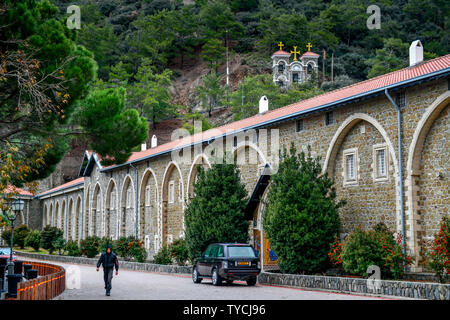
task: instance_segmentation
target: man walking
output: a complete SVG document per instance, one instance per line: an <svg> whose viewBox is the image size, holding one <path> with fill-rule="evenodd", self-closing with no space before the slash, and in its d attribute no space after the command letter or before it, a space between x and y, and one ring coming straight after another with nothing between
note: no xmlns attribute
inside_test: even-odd
<svg viewBox="0 0 450 320"><path fill-rule="evenodd" d="M109 243L107 246L106 252L101 254L97 264L97 273L99 270L99 268L101 264L103 264L104 278L106 292L106 296L110 296L110 291L112 287L113 270L116 269L116 275L118 275L119 264L118 261L116 254L112 252L112 247Z"/></svg>

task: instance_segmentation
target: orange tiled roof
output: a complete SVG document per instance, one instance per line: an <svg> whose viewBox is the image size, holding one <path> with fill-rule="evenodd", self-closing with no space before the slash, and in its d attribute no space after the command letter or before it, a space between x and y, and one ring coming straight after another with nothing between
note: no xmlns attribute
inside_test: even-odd
<svg viewBox="0 0 450 320"><path fill-rule="evenodd" d="M84 177L81 177L76 179L61 185L46 191L36 196L38 196L39 197L59 191L70 187L73 186L75 186L84 182Z"/></svg>
<svg viewBox="0 0 450 320"><path fill-rule="evenodd" d="M13 185L8 185L8 187L2 192L5 194L13 193L17 193L24 196L32 196L34 195L30 192L24 189L12 186Z"/></svg>
<svg viewBox="0 0 450 320"><path fill-rule="evenodd" d="M183 138L169 142L147 150L133 153L126 163L133 162L175 149L198 142L245 129L256 125L274 121L298 113L341 102L345 99L348 99L393 85L422 76L447 69L450 71L450 54L424 62L424 63L413 67L409 67L354 84L329 92L277 109L271 110L263 114L259 114L215 128ZM116 167L114 166L104 167L102 171Z"/></svg>
<svg viewBox="0 0 450 320"><path fill-rule="evenodd" d="M308 51L304 53L301 57L301 58L306 56L319 57L320 55L310 51Z"/></svg>

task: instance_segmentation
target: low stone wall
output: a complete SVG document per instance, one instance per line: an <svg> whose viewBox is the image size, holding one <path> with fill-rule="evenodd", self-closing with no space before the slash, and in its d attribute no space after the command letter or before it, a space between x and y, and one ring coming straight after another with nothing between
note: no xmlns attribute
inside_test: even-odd
<svg viewBox="0 0 450 320"><path fill-rule="evenodd" d="M192 274L192 267L190 266L163 265L148 263L143 263L127 261L121 260L119 257L119 268L131 270L167 273L188 274ZM52 261L64 263L75 264L79 264L96 265L99 258L92 258L80 257L53 255L31 253L16 251L17 256L27 258L38 259L48 261Z"/></svg>
<svg viewBox="0 0 450 320"><path fill-rule="evenodd" d="M298 287L308 289L315 289L328 290L338 292L360 294L371 294L419 299L442 300L450 300L450 284L446 284L419 282L402 281L380 280L374 283L366 279L337 277L286 274L263 272L258 277L258 282L262 284L287 286Z"/></svg>

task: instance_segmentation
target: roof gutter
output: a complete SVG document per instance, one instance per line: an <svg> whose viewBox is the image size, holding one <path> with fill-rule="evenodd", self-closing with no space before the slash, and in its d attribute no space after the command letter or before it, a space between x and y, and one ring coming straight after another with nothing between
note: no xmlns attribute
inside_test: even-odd
<svg viewBox="0 0 450 320"><path fill-rule="evenodd" d="M164 151L145 157L127 162L123 164L113 166L99 170L102 172L111 170L134 163L143 161L169 153L202 143L205 143L212 139L217 139L241 132L270 125L275 123L289 120L298 116L307 114L329 108L337 107L342 104L347 104L362 98L368 98L371 96L382 94L386 92L386 90L410 86L416 82L433 80L435 78L443 77L450 74L450 67L424 75L403 81L356 95L336 101L290 114L285 116L270 120L247 127L227 133L225 133L219 136L203 140L179 147Z"/></svg>
<svg viewBox="0 0 450 320"><path fill-rule="evenodd" d="M397 111L398 143L398 163L399 173L398 171L399 179L399 185L400 207L401 229L402 237L401 241L402 245L402 250L404 254L406 253L405 240L405 233L404 210L404 205L403 182L402 158L402 141L401 137L402 133L402 124L401 109L395 101L390 95L387 88L384 93L385 93L386 97L390 100L391 104L395 107Z"/></svg>

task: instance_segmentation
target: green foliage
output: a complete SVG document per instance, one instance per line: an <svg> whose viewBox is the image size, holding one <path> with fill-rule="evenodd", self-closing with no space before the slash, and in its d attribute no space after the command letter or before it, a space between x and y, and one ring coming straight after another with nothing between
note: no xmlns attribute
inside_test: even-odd
<svg viewBox="0 0 450 320"><path fill-rule="evenodd" d="M185 265L189 257L188 254L188 249L187 244L185 239L177 239L169 246L169 250L172 258L177 264L181 266Z"/></svg>
<svg viewBox="0 0 450 320"><path fill-rule="evenodd" d="M65 249L66 245L66 241L62 236L57 238L52 242L52 244L54 248L58 253L60 255L64 254Z"/></svg>
<svg viewBox="0 0 450 320"><path fill-rule="evenodd" d="M25 246L31 247L37 252L39 251L41 242L41 234L39 230L31 230L25 239Z"/></svg>
<svg viewBox="0 0 450 320"><path fill-rule="evenodd" d="M225 56L225 47L222 46L222 41L217 39L208 39L202 48L201 57L202 60L208 63L211 70L214 69L217 73L217 69L220 64L223 63Z"/></svg>
<svg viewBox="0 0 450 320"><path fill-rule="evenodd" d="M23 224L14 229L14 237L13 242L14 240L14 245L18 246L22 249L24 248L25 244L25 240L28 235L31 231L31 230L27 225Z"/></svg>
<svg viewBox="0 0 450 320"><path fill-rule="evenodd" d="M440 226L440 230L435 234L433 242L431 248L428 249L425 255L427 259L427 265L435 274L441 283L445 283L449 280L450 276L450 218L447 216L443 216Z"/></svg>
<svg viewBox="0 0 450 320"><path fill-rule="evenodd" d="M322 272L328 268L328 251L339 231L340 223L338 209L344 203L336 200L336 195L332 181L327 174L322 175L322 169L318 158L311 158L310 147L307 155L302 151L298 155L293 143L288 154L286 148L281 155L279 168L276 174L272 175L270 188L268 192L267 205L264 221L264 226L273 249L277 254L281 271L285 273L309 273Z"/></svg>
<svg viewBox="0 0 450 320"><path fill-rule="evenodd" d="M161 264L166 265L172 264L172 257L170 251L167 246L163 246L153 258L153 263L157 264Z"/></svg>
<svg viewBox="0 0 450 320"><path fill-rule="evenodd" d="M196 91L199 97L202 102L203 107L208 111L208 115L211 116L211 112L217 107L218 107L224 97L225 93L225 87L221 85L221 77L213 71L206 75L202 78L203 84L197 87Z"/></svg>
<svg viewBox="0 0 450 320"><path fill-rule="evenodd" d="M393 235L383 223L378 223L373 230L366 231L359 229L352 232L345 240L344 248L341 255L344 270L348 272L362 276L367 278L367 268L372 265L380 267L382 278L387 278L402 279L405 267L412 262L412 258L403 254L400 237L395 240Z"/></svg>
<svg viewBox="0 0 450 320"><path fill-rule="evenodd" d="M12 229L8 228L2 231L1 237L3 241L8 244L9 247L11 240L11 230ZM14 243L14 238L13 240L13 245Z"/></svg>
<svg viewBox="0 0 450 320"><path fill-rule="evenodd" d="M59 229L56 227L52 227L48 225L42 230L41 235L41 247L49 251L51 255L56 249L54 245L55 240L59 239L59 238L63 237L63 231Z"/></svg>
<svg viewBox="0 0 450 320"><path fill-rule="evenodd" d="M188 130L191 135L195 133L196 128L195 127L195 122L197 122L201 123L201 131L205 131L210 129L214 127L208 120L205 116L198 112L193 112L195 113L186 113L184 116L184 120L182 128Z"/></svg>
<svg viewBox="0 0 450 320"><path fill-rule="evenodd" d="M143 241L138 240L133 236L126 237L122 237L114 244L115 251L118 255L122 257L126 260L134 259L139 262L145 262L147 257L147 253L145 249Z"/></svg>
<svg viewBox="0 0 450 320"><path fill-rule="evenodd" d="M229 99L229 103L235 116L234 119L237 120L252 116L258 113L259 100L263 95L267 96L269 103L269 109L273 110L320 94L324 92L314 86L305 85L301 86L296 85L292 85L290 89L286 92L273 83L272 75L263 75L247 77L240 83L238 89L230 94Z"/></svg>
<svg viewBox="0 0 450 320"><path fill-rule="evenodd" d="M92 91L84 101L79 114L80 122L86 127L87 135L92 139L92 146L102 157L102 162L106 164L125 162L131 154L133 148L139 145L146 140L148 133L148 127L146 119L140 116L136 110L132 109L124 110L126 93L124 88L111 88L109 89L100 89ZM104 134L109 131L112 134ZM122 138L127 136L127 140Z"/></svg>
<svg viewBox="0 0 450 320"><path fill-rule="evenodd" d="M101 241L99 237L97 236L89 236L86 238L80 241L80 247L81 253L89 258L93 258L99 253Z"/></svg>
<svg viewBox="0 0 450 320"><path fill-rule="evenodd" d="M116 243L109 237L102 237L100 240L100 244L99 248L100 252L106 252L107 247L109 244L112 248L112 251L116 252L115 247Z"/></svg>
<svg viewBox="0 0 450 320"><path fill-rule="evenodd" d="M65 247L65 250L69 256L73 256L78 257L76 256L81 256L81 251L77 241L72 240L68 240Z"/></svg>
<svg viewBox="0 0 450 320"><path fill-rule="evenodd" d="M214 163L211 168L206 171L200 166L198 168L198 179L194 186L194 192L195 196L188 205L185 212L186 234L186 240L190 261L200 256L210 243L219 242L238 242L245 243L248 239L248 222L244 216L244 211L247 201L247 193L240 179L240 175L239 170L235 164L222 163Z"/></svg>
<svg viewBox="0 0 450 320"><path fill-rule="evenodd" d="M409 45L405 43L400 39L392 38L384 40L384 45L382 49L377 49L375 58L367 60L367 64L372 66L369 72L368 77L370 78L390 72L400 69L407 66L408 51Z"/></svg>

